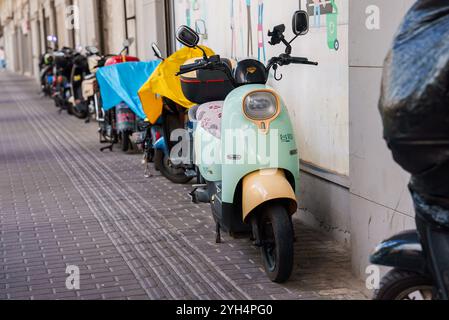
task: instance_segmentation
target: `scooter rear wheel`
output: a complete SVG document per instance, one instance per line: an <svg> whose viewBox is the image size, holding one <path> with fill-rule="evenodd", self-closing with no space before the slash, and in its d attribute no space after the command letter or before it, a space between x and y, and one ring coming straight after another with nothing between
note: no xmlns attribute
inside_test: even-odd
<svg viewBox="0 0 449 320"><path fill-rule="evenodd" d="M75 105L77 106L72 106L72 114L76 117L80 119L86 119L88 116L89 115L88 108L87 106Z"/></svg>
<svg viewBox="0 0 449 320"><path fill-rule="evenodd" d="M127 152L129 151L131 147L130 132L126 131L125 132L121 132L120 135L121 147L122 151L126 153Z"/></svg>
<svg viewBox="0 0 449 320"><path fill-rule="evenodd" d="M274 203L269 203L261 208L258 224L259 234L259 238L261 242L261 253L263 258L265 270L270 280L276 283L284 283L290 278L293 269L294 251L294 237L291 219L285 207L280 204Z"/></svg>
<svg viewBox="0 0 449 320"><path fill-rule="evenodd" d="M65 108L66 109L68 114L70 115L74 115L74 109L73 105L69 102L68 101L64 101L63 103Z"/></svg>
<svg viewBox="0 0 449 320"><path fill-rule="evenodd" d="M394 269L385 275L380 284L380 288L375 292L373 300L389 301L400 300L434 300L434 290L432 280L424 275L417 273L398 269Z"/></svg>

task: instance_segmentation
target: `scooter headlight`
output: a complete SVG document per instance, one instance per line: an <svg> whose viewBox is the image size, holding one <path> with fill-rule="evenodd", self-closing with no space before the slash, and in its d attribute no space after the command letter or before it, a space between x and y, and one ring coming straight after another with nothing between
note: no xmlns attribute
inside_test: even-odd
<svg viewBox="0 0 449 320"><path fill-rule="evenodd" d="M258 91L248 95L244 102L244 110L245 114L249 119L257 121L262 121L270 119L274 117L278 112L278 100L276 96L272 92L266 91Z"/></svg>
<svg viewBox="0 0 449 320"><path fill-rule="evenodd" d="M269 90L261 90L250 93L246 96L243 102L243 110L246 117L253 122L257 124L260 129L264 131L268 131L270 123L278 117L280 113L280 102L278 97L273 91Z"/></svg>

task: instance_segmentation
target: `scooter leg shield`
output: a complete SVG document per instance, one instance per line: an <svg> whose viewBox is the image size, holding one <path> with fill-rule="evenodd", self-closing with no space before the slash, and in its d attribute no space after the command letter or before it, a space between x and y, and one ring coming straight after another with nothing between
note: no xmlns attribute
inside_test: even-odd
<svg viewBox="0 0 449 320"><path fill-rule="evenodd" d="M248 218L255 209L264 203L275 200L280 200L284 201L289 212L292 216L297 210L298 206L296 196L292 186L287 179L284 171L280 169L267 169L254 172L245 177L243 181L243 194L242 201L243 221L247 222Z"/></svg>

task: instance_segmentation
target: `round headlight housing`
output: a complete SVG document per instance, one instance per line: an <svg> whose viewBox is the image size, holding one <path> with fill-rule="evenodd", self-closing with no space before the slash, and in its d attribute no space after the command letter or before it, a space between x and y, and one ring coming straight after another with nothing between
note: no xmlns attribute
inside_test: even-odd
<svg viewBox="0 0 449 320"><path fill-rule="evenodd" d="M269 91L257 91L247 95L244 101L243 106L244 112L247 118L256 121L264 121L272 119L279 114L279 104L278 99L275 94Z"/></svg>

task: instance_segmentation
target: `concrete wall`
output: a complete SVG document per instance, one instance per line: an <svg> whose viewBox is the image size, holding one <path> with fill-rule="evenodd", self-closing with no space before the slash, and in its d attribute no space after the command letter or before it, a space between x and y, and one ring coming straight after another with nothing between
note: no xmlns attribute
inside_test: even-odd
<svg viewBox="0 0 449 320"><path fill-rule="evenodd" d="M76 46L87 46L87 45L100 47L99 39L98 35L100 30L98 29L96 11L95 0L76 0L73 4L79 7L80 29L76 33L75 40Z"/></svg>
<svg viewBox="0 0 449 320"><path fill-rule="evenodd" d="M408 191L407 186L409 175L393 162L391 155L382 137L382 126L378 108L383 61L392 42L393 37L407 9L413 4L413 0L359 0L351 2L350 10L349 83L350 145L350 197L352 256L355 274L363 275L368 262L368 255L381 240L401 230L414 228L414 222L411 198ZM366 21L369 16L366 12L369 5L376 5L380 10L380 30L367 30Z"/></svg>
<svg viewBox="0 0 449 320"><path fill-rule="evenodd" d="M328 27L324 10L317 25L312 15L310 19L311 28L309 34L298 38L293 44L293 55L304 56L321 63L319 67L301 66L294 65L280 69L284 79L279 82L270 79L269 84L279 92L287 104L296 129L296 134L302 160L332 172L343 175L349 175L349 163L348 72L348 0L337 0L338 13L337 20L337 37L341 46L338 51L329 48L327 44ZM247 36L248 32L247 9L245 0L224 1L210 0L199 0L196 7L191 5L191 1L177 0L175 4L175 21L177 27L182 24L190 24L194 28L196 22L206 21L207 39L203 39L202 43L209 46L217 53L223 56L240 58L250 56L264 60L263 54L258 58L258 0L251 0L252 38L252 52L247 51L248 40ZM286 38L292 38L291 23L294 12L299 9L299 1L304 9L308 1L283 0L280 8L278 0L264 0L264 45L266 49L266 60L286 50L282 44L274 47L268 44L267 31L277 25L286 24ZM231 25L234 25L234 46ZM234 10L230 9L233 2ZM330 6L330 1L325 2Z"/></svg>
<svg viewBox="0 0 449 320"><path fill-rule="evenodd" d="M158 44L164 55L168 54L167 53L166 33L165 26L166 23L165 16L164 0L136 0L137 40L139 44L138 49L138 56L145 60L151 60L155 59L151 46L153 42Z"/></svg>
<svg viewBox="0 0 449 320"><path fill-rule="evenodd" d="M1 21L4 27L4 43L9 69L37 77L39 73L38 67L39 57L46 49L49 44L46 39L46 35L54 35L58 37L59 47L66 46L84 47L88 45L100 46L99 36L100 32L104 37L106 49L106 53L111 54L117 53L122 49L122 45L125 38L125 16L123 0L103 0L103 11L99 14L97 10L96 0L73 0L74 5L79 8L79 29L71 30L66 24L70 13L67 9L72 2L68 0L0 0L0 13ZM165 16L164 0L135 0L135 7L136 15L135 26L130 26L130 36L136 36L136 41L131 49L131 54L137 55L143 60L150 60L155 58L151 49L151 42L157 42L165 53L166 49ZM98 14L104 19L104 28L100 31ZM46 19L49 21L45 35L44 29Z"/></svg>

